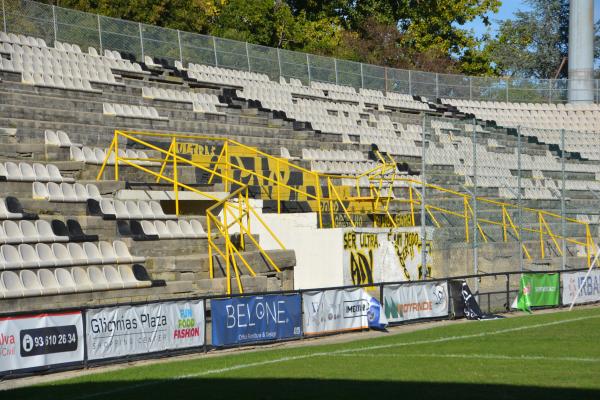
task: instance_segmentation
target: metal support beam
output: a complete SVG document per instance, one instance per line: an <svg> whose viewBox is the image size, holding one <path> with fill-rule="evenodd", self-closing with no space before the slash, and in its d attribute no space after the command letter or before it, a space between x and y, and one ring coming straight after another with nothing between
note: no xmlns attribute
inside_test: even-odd
<svg viewBox="0 0 600 400"><path fill-rule="evenodd" d="M562 270L566 269L566 219L565 221L566 213L565 190L566 186L565 171L565 130L561 128L561 174L562 181L561 188L561 225L562 247Z"/></svg>
<svg viewBox="0 0 600 400"><path fill-rule="evenodd" d="M421 248L422 279L427 279L427 267L426 230L426 211L425 207L426 197L426 175L425 171L426 165L426 122L427 118L425 114L422 114L422 150L421 155L422 159L421 164ZM362 71L362 63L361 65L361 73Z"/></svg>

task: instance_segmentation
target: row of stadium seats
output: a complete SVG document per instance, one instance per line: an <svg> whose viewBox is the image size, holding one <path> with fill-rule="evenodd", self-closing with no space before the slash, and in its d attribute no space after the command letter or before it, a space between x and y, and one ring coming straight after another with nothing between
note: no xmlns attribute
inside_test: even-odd
<svg viewBox="0 0 600 400"><path fill-rule="evenodd" d="M0 269L16 269L87 265L140 263L145 261L144 257L132 256L126 244L122 241L117 240L112 243L101 241L97 244L90 242L85 242L81 244L70 242L66 244L58 243L46 244L46 243L10 245L7 244L0 246Z"/></svg>
<svg viewBox="0 0 600 400"><path fill-rule="evenodd" d="M46 165L38 163L31 164L23 162L16 163L11 161L8 161L4 163L0 163L0 179L3 178L7 181L41 182L53 182L57 183L66 182L74 182L74 179L70 178L66 178L62 176L60 171L56 165L52 164L46 164Z"/></svg>
<svg viewBox="0 0 600 400"><path fill-rule="evenodd" d="M108 265L101 267L89 267L85 269L80 267L69 268L58 268L54 270L40 269L36 271L22 270L18 273L11 271L3 271L0 275L0 298L14 298L36 296L40 296L110 290L151 287L152 282L148 280L138 280L134 271L144 268L138 265L133 267L125 265L116 266Z"/></svg>
<svg viewBox="0 0 600 400"><path fill-rule="evenodd" d="M102 197L97 187L93 184L88 184L84 185L77 183L72 184L66 183L62 183L58 184L53 182L44 183L40 182L33 182L33 198L46 200L54 202L87 202L89 199L100 200Z"/></svg>

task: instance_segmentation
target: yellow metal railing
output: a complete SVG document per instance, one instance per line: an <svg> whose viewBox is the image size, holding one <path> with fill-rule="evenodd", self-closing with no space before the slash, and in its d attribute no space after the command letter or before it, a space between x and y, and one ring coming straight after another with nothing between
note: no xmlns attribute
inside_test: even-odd
<svg viewBox="0 0 600 400"><path fill-rule="evenodd" d="M118 179L118 163L123 162L154 175L159 183L161 179L174 184L176 212L179 212L178 189L200 192L178 181L176 165L185 165L200 169L208 174L210 184L220 177L226 192L234 185L240 187L224 199L211 198L210 192L202 194L217 203L207 211L207 223L210 230L225 241L225 249L218 251L215 240L210 239L209 250L226 258L228 272L230 261L239 283L238 269L234 257L242 257L228 237L228 229L235 225L239 229L243 244L245 236L251 238L250 215L257 217L261 224L282 247L281 242L258 215L249 202L248 185L232 177L238 172L274 189L268 199L277 201L277 212L281 213L283 190L292 193L316 204L319 227L324 228L323 215L327 211L331 219L331 227L335 227L334 206L343 214L351 226L356 227L348 205L364 205L357 213L377 213L386 216L392 228L397 226L390 212L393 205L405 204L409 207L411 225L415 226L415 208L421 207L421 194L419 189L423 184L430 193L439 192L463 202L460 210L453 210L429 203L424 205L425 211L437 228L442 226L435 214L455 217L464 220L465 242L472 241L469 223L477 219L477 231L483 240L488 242L485 226L501 227L504 242L509 241L509 231L520 241L524 233L531 232L539 234L540 254L545 257L547 238L555 245L560 255L563 249L557 244L559 240L585 247L589 265L594 245L588 223L565 217L565 221L585 226L585 241L570 237L563 237L553 232L548 221L563 218L557 214L542 210L521 207L521 213L537 215L538 229L516 226L509 212L519 209L514 205L477 196L477 201L498 209L501 218L497 221L484 218L475 218L472 206L474 196L431 184L424 184L418 180L399 176L393 157L374 151L380 164L359 175L332 175L309 170L293 163L287 159L276 157L231 139L207 136L138 132L115 131L115 135L99 177L100 177L112 150L115 155L115 179ZM159 152L165 157L151 161L161 161L161 167L158 173L134 164L132 159L127 159L118 155L119 137ZM215 160L196 162L177 152L177 144L182 141L204 141L222 143L222 148ZM257 168L245 168L241 162L232 162L240 152L246 157L258 157L268 160L271 171L266 176ZM314 187L314 194L281 178L286 171L302 173L305 188L310 182ZM396 184L408 188L408 198L398 198L393 194ZM141 137L154 138L169 146L167 150L141 139ZM361 181L366 178L369 182L368 194L361 195ZM173 178L164 177L164 170L170 164L175 171ZM532 259L528 248L523 244L524 253L528 259ZM222 220L213 212L223 208ZM265 257L270 264L276 267L270 258ZM349 195L350 189L356 191L355 195ZM213 266L211 257L211 277ZM242 225L244 219L248 222Z"/></svg>
<svg viewBox="0 0 600 400"><path fill-rule="evenodd" d="M250 228L250 215L254 216L264 228L284 250L285 247L252 206L249 201L248 186L227 176L187 159L177 153L177 139L189 138L185 135L171 135L121 131L117 130L98 174L97 181L101 179L112 155L114 155L114 179L119 180L119 165L123 164L142 171L155 177L159 183L162 180L173 184L176 215L180 214L179 199L179 190L183 189L198 194L216 203L206 210L210 277L214 279L214 261L213 252L222 257L226 265L225 274L227 281L227 293L231 294L231 270L233 269L239 292L244 293L237 260L238 258L252 276L256 275L253 269L239 250L243 250L246 237L253 243L264 258L275 271L280 272L280 269L251 233ZM239 188L221 200L210 192L202 191L179 180L178 171L178 166L190 166L219 177L229 184L238 184ZM119 154L119 138L124 138L145 148L159 152L164 157L160 158L133 158L125 157ZM170 143L167 151L161 147L140 138L144 136L155 137L170 137ZM229 233L234 226L238 228L240 235L240 249L234 244ZM149 162L161 163L158 173L138 163ZM170 164L172 171L172 176L168 176L165 171ZM223 238L224 249L219 248L218 238ZM222 214L222 222L219 217L219 210Z"/></svg>
<svg viewBox="0 0 600 400"><path fill-rule="evenodd" d="M594 243L588 223L547 211L525 207L521 207L508 203L476 196L476 201L492 206L500 211L501 220L497 221L479 217L477 221L477 230L484 241L488 243L488 238L483 227L487 225L502 227L504 243L508 241L508 232L512 231L517 240L521 241L522 234L526 232L537 234L539 238L540 251L541 257L545 259L547 239L552 242L559 255L563 256L563 249L559 244L559 240L565 240L565 242L582 246L586 249L586 254L588 266L590 265L592 256L595 249ZM465 241L469 243L471 239L469 224L470 220L475 220L472 204L474 200L473 195L459 192L431 184L423 184L430 191L448 194L452 198L462 199L462 211L457 211L426 203L423 207L436 227L442 226L435 216L435 212L464 220ZM415 186L421 187L423 183L418 180L407 178L393 178L380 176L370 178L374 181L387 181L390 186L397 182L403 182L408 188L408 200L402 199L396 200L410 203L411 222L415 227L415 207L421 207L421 192ZM563 236L554 232L547 220L555 220L562 221L563 217L565 222L581 225L585 230L585 241L573 237ZM524 227L515 225L509 211L518 211L519 207L523 214L534 215L537 221L538 228ZM526 246L522 244L525 256L531 261L532 257ZM374 185L374 191L383 184Z"/></svg>

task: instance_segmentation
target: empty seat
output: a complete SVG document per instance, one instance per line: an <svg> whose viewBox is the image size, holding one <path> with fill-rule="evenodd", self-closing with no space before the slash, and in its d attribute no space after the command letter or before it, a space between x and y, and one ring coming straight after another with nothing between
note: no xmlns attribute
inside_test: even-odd
<svg viewBox="0 0 600 400"><path fill-rule="evenodd" d="M106 290L110 288L109 282L107 280L104 274L103 270L98 267L92 266L87 269L88 274L93 290Z"/></svg>
<svg viewBox="0 0 600 400"><path fill-rule="evenodd" d="M166 222L166 226L170 233L172 238L185 238L186 236L182 231L179 225L176 220L167 220Z"/></svg>
<svg viewBox="0 0 600 400"><path fill-rule="evenodd" d="M115 267L111 265L107 265L102 268L105 277L108 283L110 289L121 289L125 287L125 286L120 273Z"/></svg>
<svg viewBox="0 0 600 400"><path fill-rule="evenodd" d="M73 258L72 260L71 254L66 246L62 244L58 243L53 243L51 246L52 253L55 258L54 262L56 266L67 266L74 265ZM47 256L51 257L50 255Z"/></svg>
<svg viewBox="0 0 600 400"><path fill-rule="evenodd" d="M82 246L83 250L84 251L89 264L103 264L105 261L98 247L94 243L90 242L84 242Z"/></svg>
<svg viewBox="0 0 600 400"><path fill-rule="evenodd" d="M158 220L154 222L154 225L159 238L162 239L172 239L173 237L172 233L170 231L167 226L165 222L160 220Z"/></svg>
<svg viewBox="0 0 600 400"><path fill-rule="evenodd" d="M90 279L88 272L84 269L80 267L75 267L71 269L71 274L74 282L76 286L77 292L83 292L90 291L94 290L94 285Z"/></svg>
<svg viewBox="0 0 600 400"><path fill-rule="evenodd" d="M6 236L5 244L16 244L24 242L24 236L19 225L16 222L8 220L9 221L4 221L2 225L4 233Z"/></svg>
<svg viewBox="0 0 600 400"><path fill-rule="evenodd" d="M71 265L82 265L89 264L90 262L83 248L80 244L76 243L67 243L67 249L70 255L71 259Z"/></svg>
<svg viewBox="0 0 600 400"><path fill-rule="evenodd" d="M37 271L37 276L42 288L42 295L50 295L57 294L61 293L60 283L58 282L54 273L47 269L41 269Z"/></svg>
<svg viewBox="0 0 600 400"><path fill-rule="evenodd" d="M43 288L38 278L37 274L30 270L22 270L19 274L23 289L23 296L37 296L42 295Z"/></svg>
<svg viewBox="0 0 600 400"><path fill-rule="evenodd" d="M128 199L125 203L126 213L128 214L128 218L131 219L143 219L144 217L138 206L138 204L133 201L129 200Z"/></svg>
<svg viewBox="0 0 600 400"><path fill-rule="evenodd" d="M3 290L5 298L12 298L19 297L23 296L23 287L21 281L19 277L15 272L11 271L5 271L0 275L0 279L2 282Z"/></svg>
<svg viewBox="0 0 600 400"><path fill-rule="evenodd" d="M0 269L17 269L22 267L23 261L19 252L17 248L11 245L2 245L0 248Z"/></svg>
<svg viewBox="0 0 600 400"><path fill-rule="evenodd" d="M124 242L120 241L114 241L113 244L114 248L114 252L117 258L117 263L138 263L146 261L144 257L139 257L131 255L127 246Z"/></svg>
<svg viewBox="0 0 600 400"><path fill-rule="evenodd" d="M131 266L123 265L118 266L118 270L120 274L125 288L146 287L150 286L151 282L147 280L138 280L135 275Z"/></svg>
<svg viewBox="0 0 600 400"><path fill-rule="evenodd" d="M106 263L117 263L117 255L113 246L110 242L102 241L98 243L99 252L100 250L102 260Z"/></svg>
<svg viewBox="0 0 600 400"><path fill-rule="evenodd" d="M69 270L62 268L58 268L53 271L58 284L60 293L74 293L78 291L77 283L75 282L71 273Z"/></svg>

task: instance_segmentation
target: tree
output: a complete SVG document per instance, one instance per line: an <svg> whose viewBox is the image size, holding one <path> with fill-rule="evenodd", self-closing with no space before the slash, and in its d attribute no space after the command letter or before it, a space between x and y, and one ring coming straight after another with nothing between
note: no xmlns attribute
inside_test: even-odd
<svg viewBox="0 0 600 400"><path fill-rule="evenodd" d="M557 71L564 57L568 56L568 39L569 5L568 0L526 0L532 11L520 11L516 13L514 20L501 21L496 37L488 43L488 49L499 70L505 75L520 77L531 77L545 79L554 78ZM560 77L566 76L567 68L563 68Z"/></svg>

